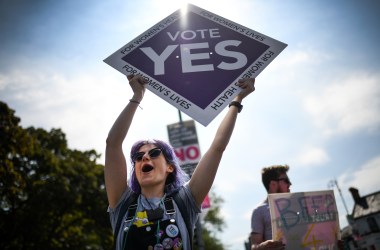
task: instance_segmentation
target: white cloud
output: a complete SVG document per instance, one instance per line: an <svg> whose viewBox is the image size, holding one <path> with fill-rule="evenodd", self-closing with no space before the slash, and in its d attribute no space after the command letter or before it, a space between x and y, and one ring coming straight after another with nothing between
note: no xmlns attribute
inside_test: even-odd
<svg viewBox="0 0 380 250"><path fill-rule="evenodd" d="M304 148L298 155L295 160L296 164L293 165L297 166L298 165L303 166L320 165L325 163L329 161L329 157L327 153L323 148L311 147L304 147Z"/></svg>
<svg viewBox="0 0 380 250"><path fill-rule="evenodd" d="M353 187L359 189L361 195L369 194L380 190L379 178L380 174L380 155L371 159L361 166L355 171L350 170L345 173L339 178L339 182L344 184L344 189L348 190L348 188Z"/></svg>
<svg viewBox="0 0 380 250"><path fill-rule="evenodd" d="M337 182L341 191L343 198L342 202L342 197L336 196L337 203L339 211L341 211L340 222L342 227L346 226L348 223L345 217L346 213L346 206L349 214L351 213L354 205L354 202L350 192L348 191L350 187L354 187L358 189L361 196L365 196L372 193L380 191L380 187L378 177L380 174L380 155L379 155L369 160L354 170L351 168L346 170L342 175L337 178ZM343 204L344 201L346 205Z"/></svg>
<svg viewBox="0 0 380 250"><path fill-rule="evenodd" d="M379 114L380 108L380 75L371 75L363 73L356 73L340 79L337 79L319 91L307 96L304 100L306 110L311 116L315 124L323 130L324 134L328 135L339 134L345 134L361 130L365 130L372 133L380 128L380 118Z"/></svg>
<svg viewBox="0 0 380 250"><path fill-rule="evenodd" d="M313 69L313 67L318 66L328 61L332 58L332 55L320 50L315 50L315 48L306 48L302 46L295 49L290 48L286 48L279 57L274 60L276 61L267 68L274 71L282 70L285 78L282 78L282 81L286 81L290 74L295 76L299 76L305 73L305 71L299 71L300 68L304 69Z"/></svg>
<svg viewBox="0 0 380 250"><path fill-rule="evenodd" d="M329 55L325 54L321 51L317 51L310 49L301 49L303 50L299 50L292 52L294 53L289 54L288 58L284 61L283 62L284 64L285 62L288 67L296 67L306 64L304 63L313 64L318 64L324 61L330 57Z"/></svg>
<svg viewBox="0 0 380 250"><path fill-rule="evenodd" d="M98 75L87 75L83 74L72 78L66 77L62 74L56 71L40 70L36 68L34 69L21 72L17 70L10 72L5 76L0 76L0 86L2 86L2 90L0 98L7 103L10 108L16 110L16 116L21 117L21 125L25 127L31 126L36 127L41 127L47 130L54 128L61 128L66 135L70 146L79 149L103 149L107 131L112 124L108 124L115 119L119 110L115 112L112 108L112 105L123 107L120 103L126 99L120 90L120 86L116 86L119 80L112 76L102 77Z"/></svg>

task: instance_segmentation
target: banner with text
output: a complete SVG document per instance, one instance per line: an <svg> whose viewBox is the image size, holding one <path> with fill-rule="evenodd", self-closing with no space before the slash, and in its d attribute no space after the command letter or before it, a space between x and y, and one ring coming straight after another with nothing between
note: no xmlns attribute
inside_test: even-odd
<svg viewBox="0 0 380 250"><path fill-rule="evenodd" d="M280 54L287 45L281 42L210 12L191 4L187 4L185 8L176 11L131 41L108 57L104 61L125 75L135 74L143 76L148 82L147 88L154 93L178 109L182 111L206 127L232 100L241 91L236 85L238 79L243 78L256 77L274 58Z"/></svg>
<svg viewBox="0 0 380 250"><path fill-rule="evenodd" d="M167 127L169 138L169 142L173 147L176 155L179 160L179 163L182 169L191 177L201 157L200 147L199 147L195 124L193 120L188 120L168 125ZM208 194L202 204L202 208L208 208L211 206Z"/></svg>
<svg viewBox="0 0 380 250"><path fill-rule="evenodd" d="M323 249L330 250L337 249L337 241L340 237L339 218L334 195L333 190L327 190L325 191L269 194L268 199L272 223L272 234L274 240L282 240L286 245L286 249Z"/></svg>

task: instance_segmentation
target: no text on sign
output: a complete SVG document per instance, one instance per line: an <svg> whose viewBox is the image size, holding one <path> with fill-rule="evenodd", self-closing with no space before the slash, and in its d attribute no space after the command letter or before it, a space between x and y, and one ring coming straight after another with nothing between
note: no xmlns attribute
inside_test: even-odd
<svg viewBox="0 0 380 250"><path fill-rule="evenodd" d="M269 37L191 4L189 4L184 8L176 11L131 41L104 60L108 64L126 75L133 74L141 75L148 81L147 88L163 99L202 124L207 126L241 90L235 84L239 78L256 77L287 45Z"/></svg>

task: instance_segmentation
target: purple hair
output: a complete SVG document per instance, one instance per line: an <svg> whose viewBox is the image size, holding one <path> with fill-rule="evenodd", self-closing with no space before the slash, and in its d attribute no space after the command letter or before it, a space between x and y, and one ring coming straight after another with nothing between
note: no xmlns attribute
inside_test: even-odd
<svg viewBox="0 0 380 250"><path fill-rule="evenodd" d="M167 163L171 164L174 168L173 172L168 175L165 184L165 188L164 192L168 194L172 193L179 189L189 178L187 174L182 170L179 164L178 159L175 154L174 150L171 145L161 140L154 139L150 140L142 140L135 142L131 149L130 156L132 167L130 182L130 187L135 193L140 194L141 192L141 187L137 179L135 169L135 163L132 159L132 156L139 151L139 150L143 145L152 144L161 149Z"/></svg>

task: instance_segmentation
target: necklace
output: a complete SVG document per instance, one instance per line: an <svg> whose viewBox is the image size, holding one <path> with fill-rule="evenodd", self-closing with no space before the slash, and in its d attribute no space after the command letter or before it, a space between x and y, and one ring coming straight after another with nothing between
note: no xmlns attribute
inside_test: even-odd
<svg viewBox="0 0 380 250"><path fill-rule="evenodd" d="M160 201L157 207L158 208L153 209L153 207L149 200L148 199L144 197L150 208L151 209L146 209L147 216L149 221L153 222L154 221L158 221L162 219L164 214L164 211L161 206L162 204L162 199L160 199Z"/></svg>
<svg viewBox="0 0 380 250"><path fill-rule="evenodd" d="M149 205L150 209L148 209L146 210L147 216L149 221L157 221L156 238L156 245L154 246L154 250L158 250L163 249L162 243L161 245L160 243L161 234L160 227L160 222L163 217L164 213L164 210L160 207L164 205L161 198L159 203L156 209L153 209L153 207L149 200L148 199L144 197L147 202Z"/></svg>

